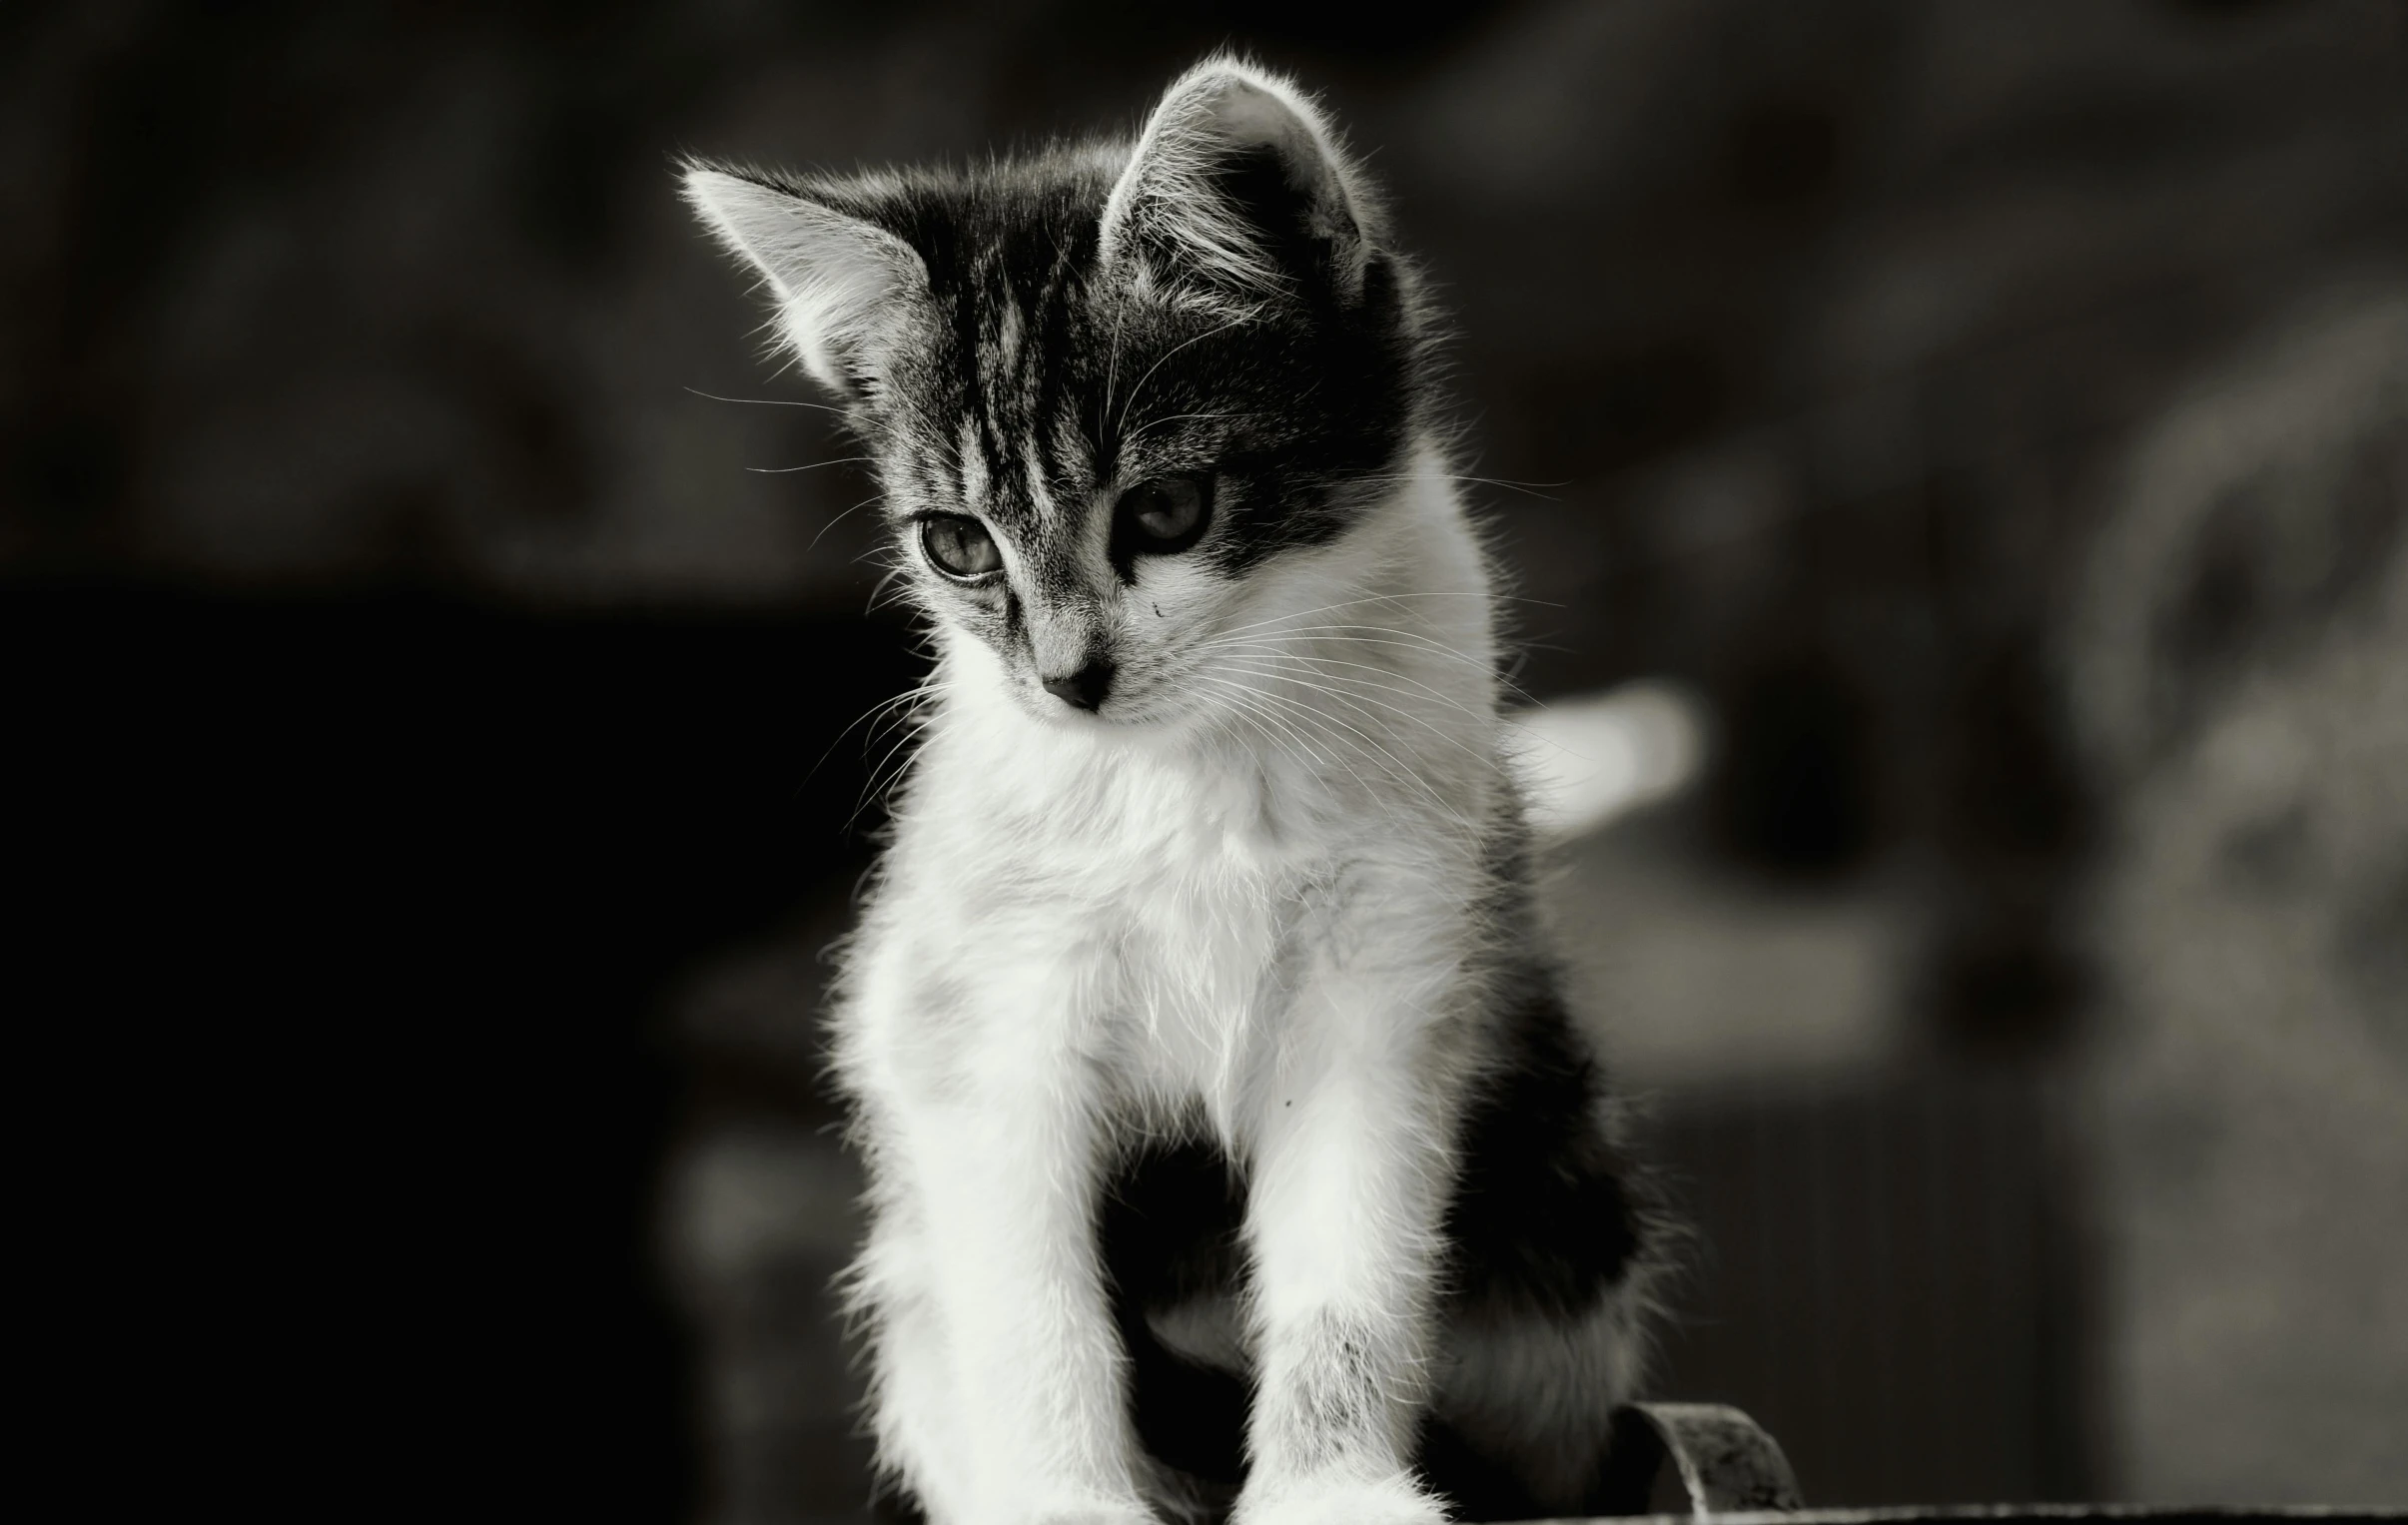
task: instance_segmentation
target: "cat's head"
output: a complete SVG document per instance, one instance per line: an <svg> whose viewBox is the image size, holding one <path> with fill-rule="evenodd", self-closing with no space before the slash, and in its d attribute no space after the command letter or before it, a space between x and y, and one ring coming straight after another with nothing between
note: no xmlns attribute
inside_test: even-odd
<svg viewBox="0 0 2408 1525"><path fill-rule="evenodd" d="M1314 569L1388 490L1421 426L1424 330L1407 271L1386 245L1378 212L1314 106L1285 82L1239 62L1216 58L1174 83L1134 144L1103 144L975 170L812 177L691 166L686 193L706 224L765 278L782 343L841 399L879 474L905 577L949 639L1030 712L1071 724L1177 722L1210 710L1231 681L1223 661L1233 635L1308 608Z"/></svg>

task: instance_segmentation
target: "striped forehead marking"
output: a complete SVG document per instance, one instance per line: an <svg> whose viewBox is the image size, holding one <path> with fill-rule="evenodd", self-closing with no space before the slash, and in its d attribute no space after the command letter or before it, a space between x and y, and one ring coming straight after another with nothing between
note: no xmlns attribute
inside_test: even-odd
<svg viewBox="0 0 2408 1525"><path fill-rule="evenodd" d="M1048 351L1066 339L1067 257L1057 251L1050 268L1017 270L1000 252L981 258L975 284L979 309L970 328L975 337L960 444L966 493L974 473L985 506L1000 517L1048 526L1059 523L1064 507L1055 494L1064 470L1084 445L1074 420L1063 415L1067 398L1059 378L1066 359Z"/></svg>
<svg viewBox="0 0 2408 1525"><path fill-rule="evenodd" d="M1031 430L1022 435L1022 461L1026 475L1026 490L1041 522L1051 524L1058 520L1057 507L1047 479L1048 474L1035 431Z"/></svg>
<svg viewBox="0 0 2408 1525"><path fill-rule="evenodd" d="M980 419L975 412L963 419L957 442L962 499L965 506L974 509L984 506L989 498L991 487L988 468L988 457Z"/></svg>
<svg viewBox="0 0 2408 1525"><path fill-rule="evenodd" d="M1019 306L1011 301L1008 290L1000 295L1001 312L996 324L994 344L994 371L999 375L1013 378L1016 381L1021 367L1024 324Z"/></svg>

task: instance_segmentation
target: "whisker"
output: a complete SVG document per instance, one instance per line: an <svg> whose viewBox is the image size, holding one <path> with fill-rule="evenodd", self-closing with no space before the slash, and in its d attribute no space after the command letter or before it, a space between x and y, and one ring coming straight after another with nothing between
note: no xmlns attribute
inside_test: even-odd
<svg viewBox="0 0 2408 1525"><path fill-rule="evenodd" d="M1417 632L1373 625L1330 625L1298 627L1279 634L1319 634L1326 640L1348 644L1387 646L1444 657L1478 668L1507 694L1525 703L1537 703L1505 671ZM1247 641L1235 641L1224 637L1197 644L1198 651L1278 650L1292 654L1292 648L1274 646L1258 638ZM1345 634L1349 631L1374 631L1377 635Z"/></svg>
<svg viewBox="0 0 2408 1525"><path fill-rule="evenodd" d="M873 765L862 792L843 829L849 833L873 803L890 793L908 771L910 759L906 758L891 773L887 771L927 723L925 718L915 717L911 727L904 730ZM930 693L943 692L950 684L923 685Z"/></svg>
<svg viewBox="0 0 2408 1525"><path fill-rule="evenodd" d="M1489 663L1418 632L1373 625L1332 624L1294 627L1276 633L1283 635L1315 635L1327 640L1355 644L1391 646L1446 658L1484 669ZM1231 649L1250 643L1218 640L1199 644L1202 649ZM1370 634L1349 634L1344 632L1374 632ZM1262 638L1254 637L1253 644Z"/></svg>
<svg viewBox="0 0 2408 1525"><path fill-rule="evenodd" d="M1282 696L1280 701L1290 712L1305 715L1325 726L1332 726L1353 736L1369 749L1370 755L1364 758L1390 781L1417 791L1435 811L1466 833L1476 835L1476 829L1457 812L1429 781L1389 747L1339 718L1314 709L1294 699Z"/></svg>
<svg viewBox="0 0 2408 1525"><path fill-rule="evenodd" d="M1265 671L1254 669L1260 676L1280 678L1354 708L1358 714L1364 713L1361 706L1369 704L1412 721L1482 765L1486 765L1490 759L1472 749L1424 716L1416 714L1408 708L1352 692L1342 692L1318 682L1299 677L1290 672ZM1350 682L1359 680L1331 679Z"/></svg>
<svg viewBox="0 0 2408 1525"><path fill-rule="evenodd" d="M1265 706L1284 706L1288 714L1312 722L1329 723L1329 719L1293 701L1225 679L1204 676L1204 681L1227 689L1236 695L1262 719L1301 741L1303 736L1288 721L1278 718L1276 711ZM1378 804L1392 823L1395 819L1393 805L1358 772L1341 753L1333 757L1322 757L1306 744L1323 767L1333 763L1348 774L1368 799ZM1366 758L1393 782L1420 784L1443 809L1444 805L1422 780L1408 772L1400 775L1394 767L1384 766L1378 760ZM1392 764L1397 761L1391 754L1365 736L1364 742Z"/></svg>
<svg viewBox="0 0 2408 1525"><path fill-rule="evenodd" d="M909 569L899 562L891 565L873 586L863 612L865 616L874 613L879 609L904 597L908 591L903 582Z"/></svg>
<svg viewBox="0 0 2408 1525"><path fill-rule="evenodd" d="M1546 490L1566 487L1572 484L1568 481L1537 483L1528 483L1456 473L1410 471L1391 473L1374 473L1348 477L1351 482L1392 482L1431 479L1469 483L1499 488L1548 501L1559 501Z"/></svg>
<svg viewBox="0 0 2408 1525"><path fill-rule="evenodd" d="M1262 724L1279 726L1280 731L1311 755L1311 760L1326 765L1344 765L1338 759L1321 755L1302 734L1276 717L1265 705L1264 698L1258 691L1228 679L1199 674L1199 678L1204 685L1224 690L1235 702L1238 711ZM1297 756L1293 749L1287 749L1290 756Z"/></svg>
<svg viewBox="0 0 2408 1525"><path fill-rule="evenodd" d="M843 457L800 465L784 467L769 467L745 466L745 470L762 474L784 474L852 463L865 463L873 461L874 457L862 456L858 457Z"/></svg>
<svg viewBox="0 0 2408 1525"><path fill-rule="evenodd" d="M1366 706L1375 707L1418 724L1476 760L1484 762L1483 755L1472 751L1427 717L1406 706L1370 696L1382 692L1404 701L1413 697L1398 690L1365 680L1304 668L1312 677L1296 670L1292 662L1284 667L1260 665L1270 659L1259 655L1236 658L1225 665L1228 670L1247 673L1276 682L1283 682L1342 704L1369 723L1385 726Z"/></svg>
<svg viewBox="0 0 2408 1525"><path fill-rule="evenodd" d="M1477 831L1455 811L1428 781L1380 741L1339 718L1316 710L1289 696L1257 690L1262 696L1295 712L1309 716L1323 724L1336 726L1352 735L1379 756L1386 759L1401 771L1390 775L1399 782L1415 784L1438 810L1467 832Z"/></svg>
<svg viewBox="0 0 2408 1525"><path fill-rule="evenodd" d="M1326 756L1312 744L1308 734L1280 717L1256 692L1241 685L1222 682L1234 703L1235 718L1248 723L1279 755L1304 766L1338 767L1352 777L1366 798L1378 804L1384 816L1393 824L1395 817L1393 807L1342 758Z"/></svg>
<svg viewBox="0 0 2408 1525"><path fill-rule="evenodd" d="M796 407L842 414L847 410L839 406L800 400L736 397L722 396L688 385L681 388L693 394L708 399L731 403Z"/></svg>
<svg viewBox="0 0 2408 1525"><path fill-rule="evenodd" d="M1121 443L1125 446L1142 437L1148 430L1170 423L1203 419L1245 418L1259 416L1251 411L1225 412L1195 412L1167 415L1146 420L1122 439Z"/></svg>
<svg viewBox="0 0 2408 1525"><path fill-rule="evenodd" d="M1317 653L1322 645L1391 647L1420 655L1439 657L1468 666L1484 675L1494 673L1491 663L1474 654L1463 652L1415 632L1373 626L1327 625L1302 627L1277 633L1279 637L1311 637L1307 639L1287 639L1255 634L1242 638L1224 637L1195 645L1198 651L1268 651L1292 655ZM1400 668L1392 664L1378 669L1404 676Z"/></svg>
<svg viewBox="0 0 2408 1525"><path fill-rule="evenodd" d="M1248 322L1253 315L1249 312L1182 342L1157 360L1142 378L1123 404L1113 424L1113 431L1117 436L1125 426L1131 408L1153 377L1168 362L1189 347Z"/></svg>
<svg viewBox="0 0 2408 1525"><path fill-rule="evenodd" d="M873 717L952 686L931 674L913 687L874 704L839 732L797 786L807 785L835 750L852 731Z"/></svg>
<svg viewBox="0 0 2408 1525"><path fill-rule="evenodd" d="M1447 694L1400 673L1371 664L1285 651L1267 651L1239 653L1259 659L1275 659L1287 662L1307 664L1315 670L1329 666L1342 666L1382 675L1409 684L1420 692L1475 721L1483 723L1490 717L1472 709ZM1366 683L1370 680L1323 673L1334 681Z"/></svg>
<svg viewBox="0 0 2408 1525"><path fill-rule="evenodd" d="M1110 411L1112 396L1117 387L1117 374L1123 324L1128 304L1124 301L1115 304L1112 337L1109 355L1107 386L1099 400L1096 424L1099 436L1105 432L1105 415Z"/></svg>
<svg viewBox="0 0 2408 1525"><path fill-rule="evenodd" d="M879 500L884 493L874 493L843 510L825 523L806 546L806 555L811 552L825 535L839 523L861 508Z"/></svg>
<svg viewBox="0 0 2408 1525"><path fill-rule="evenodd" d="M1460 597L1486 599L1492 602L1526 604L1540 607L1563 608L1561 603L1507 594L1464 590L1433 590L1421 592L1386 592L1369 594L1232 626L1220 633L1231 634L1323 613L1330 613L1371 603L1401 603L1409 599Z"/></svg>

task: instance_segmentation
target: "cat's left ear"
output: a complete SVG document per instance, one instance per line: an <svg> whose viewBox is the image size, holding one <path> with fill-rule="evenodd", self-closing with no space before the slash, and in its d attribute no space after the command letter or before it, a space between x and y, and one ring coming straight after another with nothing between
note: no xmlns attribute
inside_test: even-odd
<svg viewBox="0 0 2408 1525"><path fill-rule="evenodd" d="M926 264L906 242L828 197L818 198L768 182L698 165L688 167L683 181L687 201L724 246L757 268L776 301L778 330L812 376L843 396L855 396L881 372L885 349L908 321L914 299L928 291Z"/></svg>
<svg viewBox="0 0 2408 1525"><path fill-rule="evenodd" d="M1207 301L1245 303L1316 286L1344 307L1359 299L1371 249L1370 206L1318 109L1284 79L1232 59L1208 59L1176 82L1157 106L1106 205L1100 234L1103 260L1147 287L1167 287Z"/></svg>

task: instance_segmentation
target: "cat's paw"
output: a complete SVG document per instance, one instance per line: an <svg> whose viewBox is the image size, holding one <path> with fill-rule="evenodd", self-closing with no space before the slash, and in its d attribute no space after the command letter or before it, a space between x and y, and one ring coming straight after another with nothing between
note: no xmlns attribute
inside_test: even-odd
<svg viewBox="0 0 2408 1525"><path fill-rule="evenodd" d="M1250 1489L1240 1499L1232 1517L1232 1525L1444 1525L1448 1513L1442 1500L1422 1488L1408 1473L1400 1472L1378 1479L1349 1478L1299 1481L1257 1491Z"/></svg>

